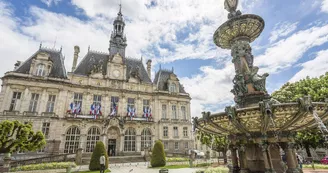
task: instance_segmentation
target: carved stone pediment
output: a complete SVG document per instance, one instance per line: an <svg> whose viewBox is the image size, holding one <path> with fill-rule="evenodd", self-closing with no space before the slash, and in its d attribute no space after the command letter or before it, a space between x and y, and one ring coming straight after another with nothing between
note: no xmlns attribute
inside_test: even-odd
<svg viewBox="0 0 328 173"><path fill-rule="evenodd" d="M123 63L123 59L121 55L118 53L116 54L115 54L111 60L111 62L121 64Z"/></svg>
<svg viewBox="0 0 328 173"><path fill-rule="evenodd" d="M39 60L43 60L47 61L50 60L50 55L49 54L44 52L40 52L40 54L39 52L35 58Z"/></svg>

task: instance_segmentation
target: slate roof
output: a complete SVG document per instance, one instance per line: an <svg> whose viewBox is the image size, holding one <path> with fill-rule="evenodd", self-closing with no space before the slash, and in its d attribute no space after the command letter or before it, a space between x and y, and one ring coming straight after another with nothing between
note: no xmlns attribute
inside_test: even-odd
<svg viewBox="0 0 328 173"><path fill-rule="evenodd" d="M172 70L160 69L155 75L154 83L156 86L158 90L167 91L168 91L167 85L167 81L172 73L173 74L175 73ZM180 93L186 93L186 91L185 91L183 86L180 83L179 85L179 89Z"/></svg>
<svg viewBox="0 0 328 173"><path fill-rule="evenodd" d="M109 60L109 54L105 53L97 52L93 51L89 51L82 60L79 64L76 69L73 73L75 74L87 76L91 73L91 69L92 71L94 65L102 65L102 73L105 75L107 71L107 63ZM126 65L127 66L126 71L126 75L128 80L132 71L138 71L140 77L142 82L149 83L151 83L151 79L150 79L146 70L141 60L137 59L129 58L124 58L123 61Z"/></svg>
<svg viewBox="0 0 328 173"><path fill-rule="evenodd" d="M49 54L50 55L50 59L53 63L53 66L49 75L49 77L59 78L63 78L66 79L67 77L66 70L64 64L64 58L61 52L61 50L57 50L45 48L41 48L36 52L28 59L17 68L14 72L19 73L29 74L30 68L33 58L36 58L36 55L41 52L44 52Z"/></svg>

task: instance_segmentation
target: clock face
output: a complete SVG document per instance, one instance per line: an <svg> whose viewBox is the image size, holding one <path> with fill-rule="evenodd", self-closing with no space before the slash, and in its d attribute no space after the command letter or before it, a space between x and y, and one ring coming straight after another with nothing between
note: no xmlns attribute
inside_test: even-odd
<svg viewBox="0 0 328 173"><path fill-rule="evenodd" d="M113 76L116 78L118 78L120 75L120 71L118 70L114 70L113 72Z"/></svg>

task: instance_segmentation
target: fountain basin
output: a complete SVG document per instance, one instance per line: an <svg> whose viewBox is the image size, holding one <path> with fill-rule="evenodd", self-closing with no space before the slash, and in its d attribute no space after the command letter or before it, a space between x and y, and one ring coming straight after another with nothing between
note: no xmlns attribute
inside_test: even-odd
<svg viewBox="0 0 328 173"><path fill-rule="evenodd" d="M225 49L231 49L232 45L234 41L242 39L246 40L250 43L254 41L261 33L263 30L265 25L264 21L260 16L252 14L246 14L238 16L232 18L224 23L218 28L214 34L213 38L214 42L217 46L222 48Z"/></svg>
<svg viewBox="0 0 328 173"><path fill-rule="evenodd" d="M296 103L289 103L273 104L268 108L263 111L263 105L238 109L230 106L229 111L223 112L210 115L210 113L203 113L203 118L195 118L194 123L196 128L206 133L225 136L225 135L237 137L241 139L259 138L264 135L268 137L272 137L278 133L280 133L282 138L284 134L288 134L309 128L313 128L317 125L312 111L316 111L319 117L323 121L328 120L328 111L327 103L321 102L314 102L310 104L304 104L294 102Z"/></svg>

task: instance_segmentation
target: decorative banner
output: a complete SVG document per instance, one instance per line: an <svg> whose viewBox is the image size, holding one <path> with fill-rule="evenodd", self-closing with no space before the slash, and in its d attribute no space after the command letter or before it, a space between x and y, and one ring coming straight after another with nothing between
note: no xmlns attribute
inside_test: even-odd
<svg viewBox="0 0 328 173"><path fill-rule="evenodd" d="M101 108L101 104L99 103L95 104L94 102L92 105L91 103L90 111L90 115L102 115Z"/></svg>
<svg viewBox="0 0 328 173"><path fill-rule="evenodd" d="M127 110L127 116L131 117L131 120L133 116L134 118L136 115L136 108L132 108L128 107Z"/></svg>
<svg viewBox="0 0 328 173"><path fill-rule="evenodd" d="M72 102L69 107L71 108L68 110L67 109L67 113L74 114L80 114L81 112L81 108L80 103L76 104L73 102Z"/></svg>
<svg viewBox="0 0 328 173"><path fill-rule="evenodd" d="M117 115L118 107L116 103L114 102L113 101L112 112L111 111L110 116L112 116Z"/></svg>
<svg viewBox="0 0 328 173"><path fill-rule="evenodd" d="M151 117L152 116L151 112L151 108L149 107L145 107L143 112L144 112L143 116L146 118Z"/></svg>

